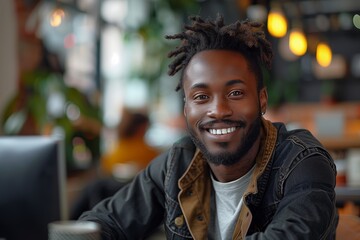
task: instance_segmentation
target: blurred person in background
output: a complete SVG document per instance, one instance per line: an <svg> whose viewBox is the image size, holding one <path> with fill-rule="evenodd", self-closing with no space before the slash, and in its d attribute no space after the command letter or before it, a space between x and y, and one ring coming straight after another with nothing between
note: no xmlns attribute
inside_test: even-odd
<svg viewBox="0 0 360 240"><path fill-rule="evenodd" d="M149 118L147 114L140 111L133 110L126 108L124 108L121 120L117 130L118 131L117 140L113 147L104 154L101 159L101 167L103 172L107 175L112 175L123 174L121 168L128 165L127 170L135 173L145 168L153 158L154 158L160 153L156 148L149 145L146 141L145 137L150 124ZM131 172L124 172L127 176Z"/></svg>
<svg viewBox="0 0 360 240"><path fill-rule="evenodd" d="M83 213L80 219L100 223L102 231L102 239L145 239L163 222L167 239L310 239L335 239L335 232L338 220L338 215L335 203L335 187L336 171L334 163L330 155L317 139L313 137L309 131L302 129L291 131L282 123L272 123L263 117L267 108L267 91L263 81L262 66L270 68L273 54L271 46L265 36L260 23L248 21L238 21L232 24L226 25L221 15L214 20L194 16L189 19L193 22L185 27L185 31L166 37L170 39L181 39L180 45L168 55L176 58L169 66L169 74L174 75L182 69L178 90L184 90L184 114L189 135L176 142L172 147L156 158L126 186L122 188L113 196L99 203L90 211Z"/></svg>

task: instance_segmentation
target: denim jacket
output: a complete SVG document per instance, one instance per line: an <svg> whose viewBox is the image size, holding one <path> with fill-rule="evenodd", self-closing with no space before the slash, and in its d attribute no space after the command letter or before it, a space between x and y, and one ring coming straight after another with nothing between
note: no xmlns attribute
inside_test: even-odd
<svg viewBox="0 0 360 240"><path fill-rule="evenodd" d="M335 189L336 170L332 158L320 143L306 130L287 131L283 123L272 123L263 119L264 136L262 140L262 147L257 156L255 169L247 189L244 195L244 203L234 230L233 239L310 239L335 239L335 234L338 218L337 210L335 204ZM189 137L185 137L173 145L169 150L153 160L147 168L136 176L132 182L118 191L114 196L103 201L90 211L84 213L80 219L98 222L102 228L102 239L142 239L147 236L163 222L165 228L167 239L208 239L207 234L211 216L210 209L210 199L212 188L210 177L210 170L208 165Z"/></svg>

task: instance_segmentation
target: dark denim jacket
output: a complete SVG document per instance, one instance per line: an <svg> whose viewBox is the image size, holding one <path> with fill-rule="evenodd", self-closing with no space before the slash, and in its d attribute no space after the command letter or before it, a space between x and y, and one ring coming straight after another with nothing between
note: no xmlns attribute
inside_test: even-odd
<svg viewBox="0 0 360 240"><path fill-rule="evenodd" d="M251 212L249 226L245 231L244 239L335 239L335 233L338 217L335 205L335 192L334 192L336 172L334 164L330 156L316 139L306 130L287 131L283 124L275 123L274 125L277 129L277 136L275 148L261 175L256 178L256 192L245 194L245 204ZM103 239L143 239L163 222L165 227L167 239L192 239L196 231L206 232L208 221L206 213L201 215L202 211L196 208L189 210L187 205L180 205L181 195L190 197L194 194L189 186L185 192L180 194L180 179L190 175L187 171L194 171L193 178L198 178L202 176L196 174L197 166L189 170L189 166L192 162L196 149L190 138L186 137L174 144L171 149L158 157L128 185L123 188L112 197L101 202L91 211L84 213L80 219L99 222L101 226ZM184 219L185 212L192 217ZM233 239L243 239L242 236L237 236ZM196 179L188 179L189 184ZM208 206L207 199L204 205ZM188 226L192 226L190 231Z"/></svg>

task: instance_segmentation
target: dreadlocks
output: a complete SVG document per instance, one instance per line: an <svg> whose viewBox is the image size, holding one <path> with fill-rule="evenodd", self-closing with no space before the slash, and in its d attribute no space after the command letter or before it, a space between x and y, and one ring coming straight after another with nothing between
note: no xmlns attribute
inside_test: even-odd
<svg viewBox="0 0 360 240"><path fill-rule="evenodd" d="M179 46L169 52L168 57L176 57L171 64L170 62L168 74L172 76L186 67L190 60L195 54L204 50L217 49L233 50L239 52L245 56L250 66L250 68L256 75L259 89L263 88L263 81L260 63L269 69L271 67L272 55L273 55L270 43L266 40L264 32L262 30L263 25L260 23L248 21L250 20L238 21L229 25L225 25L223 17L219 14L214 21L202 19L200 16L193 16L189 17L193 24L184 26L185 31L177 34L166 36L166 39L178 39L182 40ZM182 81L183 77L182 76L176 90L177 91L182 88Z"/></svg>

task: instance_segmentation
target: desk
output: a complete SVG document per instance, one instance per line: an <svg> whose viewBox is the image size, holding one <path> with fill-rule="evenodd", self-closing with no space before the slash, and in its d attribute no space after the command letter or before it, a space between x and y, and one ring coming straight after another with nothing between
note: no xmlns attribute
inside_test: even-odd
<svg viewBox="0 0 360 240"><path fill-rule="evenodd" d="M340 213L339 217L339 221L336 233L336 240L359 240L360 238L360 219L358 216L348 215L341 215Z"/></svg>

